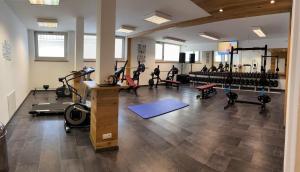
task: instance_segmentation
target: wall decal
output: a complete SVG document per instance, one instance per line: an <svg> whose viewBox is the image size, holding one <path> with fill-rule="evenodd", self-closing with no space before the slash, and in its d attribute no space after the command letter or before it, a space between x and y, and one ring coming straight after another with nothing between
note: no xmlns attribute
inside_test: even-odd
<svg viewBox="0 0 300 172"><path fill-rule="evenodd" d="M138 49L137 60L141 62L141 63L145 63L146 59L146 45L144 44L138 44Z"/></svg>
<svg viewBox="0 0 300 172"><path fill-rule="evenodd" d="M11 45L8 40L4 40L2 44L2 54L3 58L9 61L13 60L11 58Z"/></svg>

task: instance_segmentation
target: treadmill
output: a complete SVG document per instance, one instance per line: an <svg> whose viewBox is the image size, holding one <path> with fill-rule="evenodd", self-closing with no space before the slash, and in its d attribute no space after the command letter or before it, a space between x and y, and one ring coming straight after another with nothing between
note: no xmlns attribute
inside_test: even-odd
<svg viewBox="0 0 300 172"><path fill-rule="evenodd" d="M63 114L65 113L65 109L71 105L75 103L73 102L64 102L60 103L56 102L58 103L43 103L33 104L32 107L31 111L28 113L34 116L43 115L54 115ZM80 97L79 98L80 103L83 99L85 100L86 99L86 95L84 95L84 98L83 98L74 87L69 84L69 81L73 80L77 78L84 77L86 81L87 80L90 80L90 76L94 71L95 73L95 69L91 67L84 67L83 70L72 72L72 74L70 74L64 77L67 86L70 90L72 94L73 92L76 96Z"/></svg>

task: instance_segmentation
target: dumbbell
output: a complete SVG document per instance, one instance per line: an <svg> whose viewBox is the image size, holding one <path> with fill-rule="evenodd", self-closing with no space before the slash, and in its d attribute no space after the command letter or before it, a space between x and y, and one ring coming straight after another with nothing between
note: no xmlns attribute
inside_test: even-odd
<svg viewBox="0 0 300 172"><path fill-rule="evenodd" d="M274 87L274 81L273 80L269 80L269 85L270 87Z"/></svg>
<svg viewBox="0 0 300 172"><path fill-rule="evenodd" d="M273 86L274 84L274 87L278 87L279 83L277 80L272 81L274 82Z"/></svg>

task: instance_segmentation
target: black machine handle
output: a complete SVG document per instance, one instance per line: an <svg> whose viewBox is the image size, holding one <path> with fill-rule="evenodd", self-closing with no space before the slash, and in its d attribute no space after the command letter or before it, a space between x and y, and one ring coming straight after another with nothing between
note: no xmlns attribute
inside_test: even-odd
<svg viewBox="0 0 300 172"><path fill-rule="evenodd" d="M75 72L73 72L65 77L65 80L66 84L70 90L71 92L72 93L79 97L79 101L81 102L82 101L82 97L74 87L69 84L69 81L73 80L77 78L83 77L84 76L89 75L94 72L95 72L95 69L93 67L89 67L87 68L83 68L85 69ZM67 78L71 76L72 76L74 77L69 78ZM75 77L73 76L75 75ZM76 75L77 74L79 75Z"/></svg>

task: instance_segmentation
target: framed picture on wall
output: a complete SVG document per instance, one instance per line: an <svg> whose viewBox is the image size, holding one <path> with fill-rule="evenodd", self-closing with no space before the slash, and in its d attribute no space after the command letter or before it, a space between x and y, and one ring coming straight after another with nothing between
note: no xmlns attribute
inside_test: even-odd
<svg viewBox="0 0 300 172"><path fill-rule="evenodd" d="M137 60L141 62L141 63L145 63L146 59L146 45L144 44L138 44L138 48L137 46L138 49Z"/></svg>

